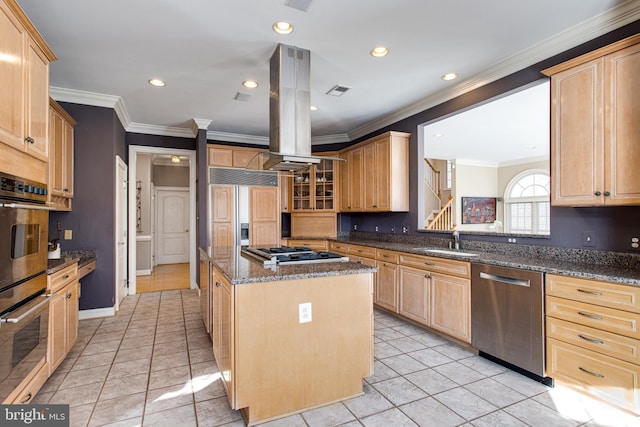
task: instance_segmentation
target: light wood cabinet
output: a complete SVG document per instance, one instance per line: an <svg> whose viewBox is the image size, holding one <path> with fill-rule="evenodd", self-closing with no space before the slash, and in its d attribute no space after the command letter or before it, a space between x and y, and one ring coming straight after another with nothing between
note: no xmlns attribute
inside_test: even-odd
<svg viewBox="0 0 640 427"><path fill-rule="evenodd" d="M285 242L286 246L293 247L306 247L312 250L319 251L328 251L328 244L327 240L313 240L291 239L287 239Z"/></svg>
<svg viewBox="0 0 640 427"><path fill-rule="evenodd" d="M14 390L3 402L3 404L27 404L31 403L33 399L49 377L49 368L45 357L43 357L34 370L37 369L35 374L29 378L29 376L19 385Z"/></svg>
<svg viewBox="0 0 640 427"><path fill-rule="evenodd" d="M16 2L11 0L2 0L0 4L0 50L8 60L0 61L0 79L2 86L0 93L0 141L16 150L6 150L1 159L1 169L6 172L43 182L47 181L46 164L48 160L49 86L49 65L56 57ZM32 161L33 157L40 162Z"/></svg>
<svg viewBox="0 0 640 427"><path fill-rule="evenodd" d="M200 293L199 297L200 301L200 309L203 322L205 329L208 334L211 334L212 328L212 316L213 312L212 305L212 279L213 273L211 269L211 265L207 256L201 253L199 263L199 280L200 278L199 287Z"/></svg>
<svg viewBox="0 0 640 427"><path fill-rule="evenodd" d="M74 193L74 127L76 123L74 119L56 102L50 98L50 131L49 152L50 156L48 165L49 173L49 204L57 210L71 211L72 207L72 201Z"/></svg>
<svg viewBox="0 0 640 427"><path fill-rule="evenodd" d="M49 374L50 376L64 359L76 341L78 332L79 296L79 286L76 263L48 276L47 291L55 295L50 302L48 347L47 356Z"/></svg>
<svg viewBox="0 0 640 427"><path fill-rule="evenodd" d="M291 234L293 237L308 238L335 238L337 235L337 212L316 211L314 212L291 212Z"/></svg>
<svg viewBox="0 0 640 427"><path fill-rule="evenodd" d="M211 144L207 146L207 160L208 166L218 167L241 168L246 168L258 153L265 151L260 149L241 147L236 147Z"/></svg>
<svg viewBox="0 0 640 427"><path fill-rule="evenodd" d="M214 266L213 284L211 288L212 308L212 319L211 336L213 344L213 351L223 384L227 392L227 396L233 408L234 387L235 380L234 375L234 364L233 325L235 313L234 308L234 299L232 290L232 286L224 276Z"/></svg>
<svg viewBox="0 0 640 427"><path fill-rule="evenodd" d="M471 283L470 279L435 273L431 273L430 288L430 327L462 341L469 343L471 342Z"/></svg>
<svg viewBox="0 0 640 427"><path fill-rule="evenodd" d="M398 278L399 270L397 264L386 261L381 261L376 261L376 266L378 269L374 290L374 304L396 313L398 312Z"/></svg>
<svg viewBox="0 0 640 427"><path fill-rule="evenodd" d="M551 161L552 205L569 206L640 205L640 173L636 166L640 161L640 149L637 142L640 138L640 125L635 118L640 107L640 86L637 82L637 77L640 73L640 35L636 35L551 68L544 71L551 79Z"/></svg>
<svg viewBox="0 0 640 427"><path fill-rule="evenodd" d="M430 307L430 284L431 276L429 272L410 267L402 266L399 267L399 302L398 313L421 324L428 326L430 325L429 307Z"/></svg>
<svg viewBox="0 0 640 427"><path fill-rule="evenodd" d="M287 172L279 172L279 185L281 197L280 205L281 207L281 211L286 213L291 212L291 203L292 199L291 192L291 178Z"/></svg>
<svg viewBox="0 0 640 427"><path fill-rule="evenodd" d="M409 211L409 134L400 132L387 132L343 150L338 155L347 161L341 168L341 183L340 212L382 212Z"/></svg>
<svg viewBox="0 0 640 427"><path fill-rule="evenodd" d="M291 212L310 211L327 211L332 212L337 210L336 201L338 198L336 193L338 173L336 169L335 161L323 159L318 164L310 165L308 169L304 169L293 173L292 184L292 203ZM323 153L323 155L329 156L336 153Z"/></svg>
<svg viewBox="0 0 640 427"><path fill-rule="evenodd" d="M249 191L250 197L250 222L251 230L249 240L251 246L277 246L281 238L280 231L280 214L279 203L280 195L278 187L250 187Z"/></svg>
<svg viewBox="0 0 640 427"><path fill-rule="evenodd" d="M633 286L548 274L546 278L546 297L547 375L574 388L611 402L633 412L640 413L640 304L638 300L640 290Z"/></svg>

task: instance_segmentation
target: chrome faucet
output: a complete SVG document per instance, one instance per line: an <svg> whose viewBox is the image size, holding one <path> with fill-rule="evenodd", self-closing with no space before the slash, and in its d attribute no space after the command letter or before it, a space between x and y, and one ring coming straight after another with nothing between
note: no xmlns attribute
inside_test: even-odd
<svg viewBox="0 0 640 427"><path fill-rule="evenodd" d="M452 234L453 234L454 242L454 246L456 250L459 250L460 248L459 238L460 234L458 230L454 230Z"/></svg>

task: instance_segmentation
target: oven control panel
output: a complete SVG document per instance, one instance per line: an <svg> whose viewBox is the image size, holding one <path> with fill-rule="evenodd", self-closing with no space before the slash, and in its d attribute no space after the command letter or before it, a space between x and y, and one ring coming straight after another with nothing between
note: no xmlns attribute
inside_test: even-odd
<svg viewBox="0 0 640 427"><path fill-rule="evenodd" d="M15 201L21 201L42 204L46 202L48 192L46 184L18 177L8 174L0 172L0 199Z"/></svg>

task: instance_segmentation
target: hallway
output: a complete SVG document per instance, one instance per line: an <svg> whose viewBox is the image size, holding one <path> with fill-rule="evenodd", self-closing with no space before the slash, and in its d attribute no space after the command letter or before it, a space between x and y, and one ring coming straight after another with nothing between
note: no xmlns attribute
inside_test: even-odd
<svg viewBox="0 0 640 427"><path fill-rule="evenodd" d="M167 264L157 265L153 270L151 275L145 275L137 276L136 281L136 293L143 293L172 290L189 289L189 263L181 263L179 264Z"/></svg>

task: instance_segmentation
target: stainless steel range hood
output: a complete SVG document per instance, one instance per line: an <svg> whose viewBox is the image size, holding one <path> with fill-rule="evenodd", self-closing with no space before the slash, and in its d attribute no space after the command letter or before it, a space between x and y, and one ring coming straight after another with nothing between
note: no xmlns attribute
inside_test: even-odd
<svg viewBox="0 0 640 427"><path fill-rule="evenodd" d="M321 158L311 156L310 92L310 51L293 46L279 44L270 58L270 133L269 156L263 165L263 169L272 170L292 171L305 168L312 164L320 162Z"/></svg>

